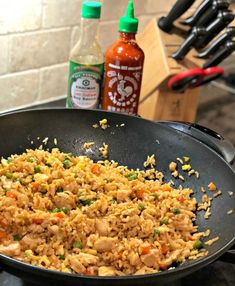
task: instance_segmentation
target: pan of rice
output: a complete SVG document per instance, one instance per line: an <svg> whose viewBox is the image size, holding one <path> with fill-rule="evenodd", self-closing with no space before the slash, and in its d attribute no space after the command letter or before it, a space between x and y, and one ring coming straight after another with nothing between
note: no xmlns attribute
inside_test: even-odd
<svg viewBox="0 0 235 286"><path fill-rule="evenodd" d="M1 153L0 176L0 265L6 270L29 281L45 285L110 285L137 285L163 283L169 282L184 276L212 262L228 250L234 243L235 226L233 209L235 200L232 192L235 185L235 177L232 169L221 156L209 147L194 138L163 124L149 121L131 116L100 111L52 109L46 110L27 111L0 116L0 147Z"/></svg>

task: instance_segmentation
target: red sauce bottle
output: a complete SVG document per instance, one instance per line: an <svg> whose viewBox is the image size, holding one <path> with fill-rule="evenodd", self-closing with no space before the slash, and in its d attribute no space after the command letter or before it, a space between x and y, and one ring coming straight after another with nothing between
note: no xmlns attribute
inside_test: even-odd
<svg viewBox="0 0 235 286"><path fill-rule="evenodd" d="M126 16L120 17L119 28L120 35L118 40L107 50L105 58L104 88L102 103L102 109L111 111L122 112L132 114L137 114L141 85L144 60L144 53L138 45L135 38L138 28L138 21L134 16L134 8L133 1L130 0L127 7Z"/></svg>

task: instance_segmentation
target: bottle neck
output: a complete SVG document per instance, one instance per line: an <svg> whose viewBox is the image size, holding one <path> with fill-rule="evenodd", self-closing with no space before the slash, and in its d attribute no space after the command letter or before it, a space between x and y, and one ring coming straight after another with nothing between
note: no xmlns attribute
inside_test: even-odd
<svg viewBox="0 0 235 286"><path fill-rule="evenodd" d="M123 32L119 32L119 35L120 39L127 41L130 40L136 40L136 33L131 33Z"/></svg>
<svg viewBox="0 0 235 286"><path fill-rule="evenodd" d="M90 44L95 41L97 40L98 31L99 25L99 19L81 18L81 27L80 31L81 31L80 38L82 41L84 46L85 45Z"/></svg>

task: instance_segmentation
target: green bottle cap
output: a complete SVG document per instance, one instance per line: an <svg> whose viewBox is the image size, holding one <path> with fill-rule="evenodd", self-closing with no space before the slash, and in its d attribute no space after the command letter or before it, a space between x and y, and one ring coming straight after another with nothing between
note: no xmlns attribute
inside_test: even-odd
<svg viewBox="0 0 235 286"><path fill-rule="evenodd" d="M138 19L135 18L134 13L134 7L133 0L130 0L128 3L127 9L126 11L126 15L120 18L119 23L119 31L122 32L136 33L138 29Z"/></svg>
<svg viewBox="0 0 235 286"><path fill-rule="evenodd" d="M101 10L101 4L102 3L98 2L87 1L82 3L82 8L81 17L84 18L93 18L98 19L100 18Z"/></svg>

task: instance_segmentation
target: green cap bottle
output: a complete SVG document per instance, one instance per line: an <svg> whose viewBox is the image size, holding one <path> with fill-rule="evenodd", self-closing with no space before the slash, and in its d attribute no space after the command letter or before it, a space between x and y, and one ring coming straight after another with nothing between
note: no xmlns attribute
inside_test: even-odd
<svg viewBox="0 0 235 286"><path fill-rule="evenodd" d="M130 0L128 3L127 9L126 11L126 15L120 18L119 23L119 31L122 32L132 33L136 33L138 29L138 19L135 18L134 13L134 7L133 0Z"/></svg>
<svg viewBox="0 0 235 286"><path fill-rule="evenodd" d="M100 18L101 10L101 4L102 3L98 2L87 1L82 3L82 8L81 17L84 18L89 18L98 19Z"/></svg>

